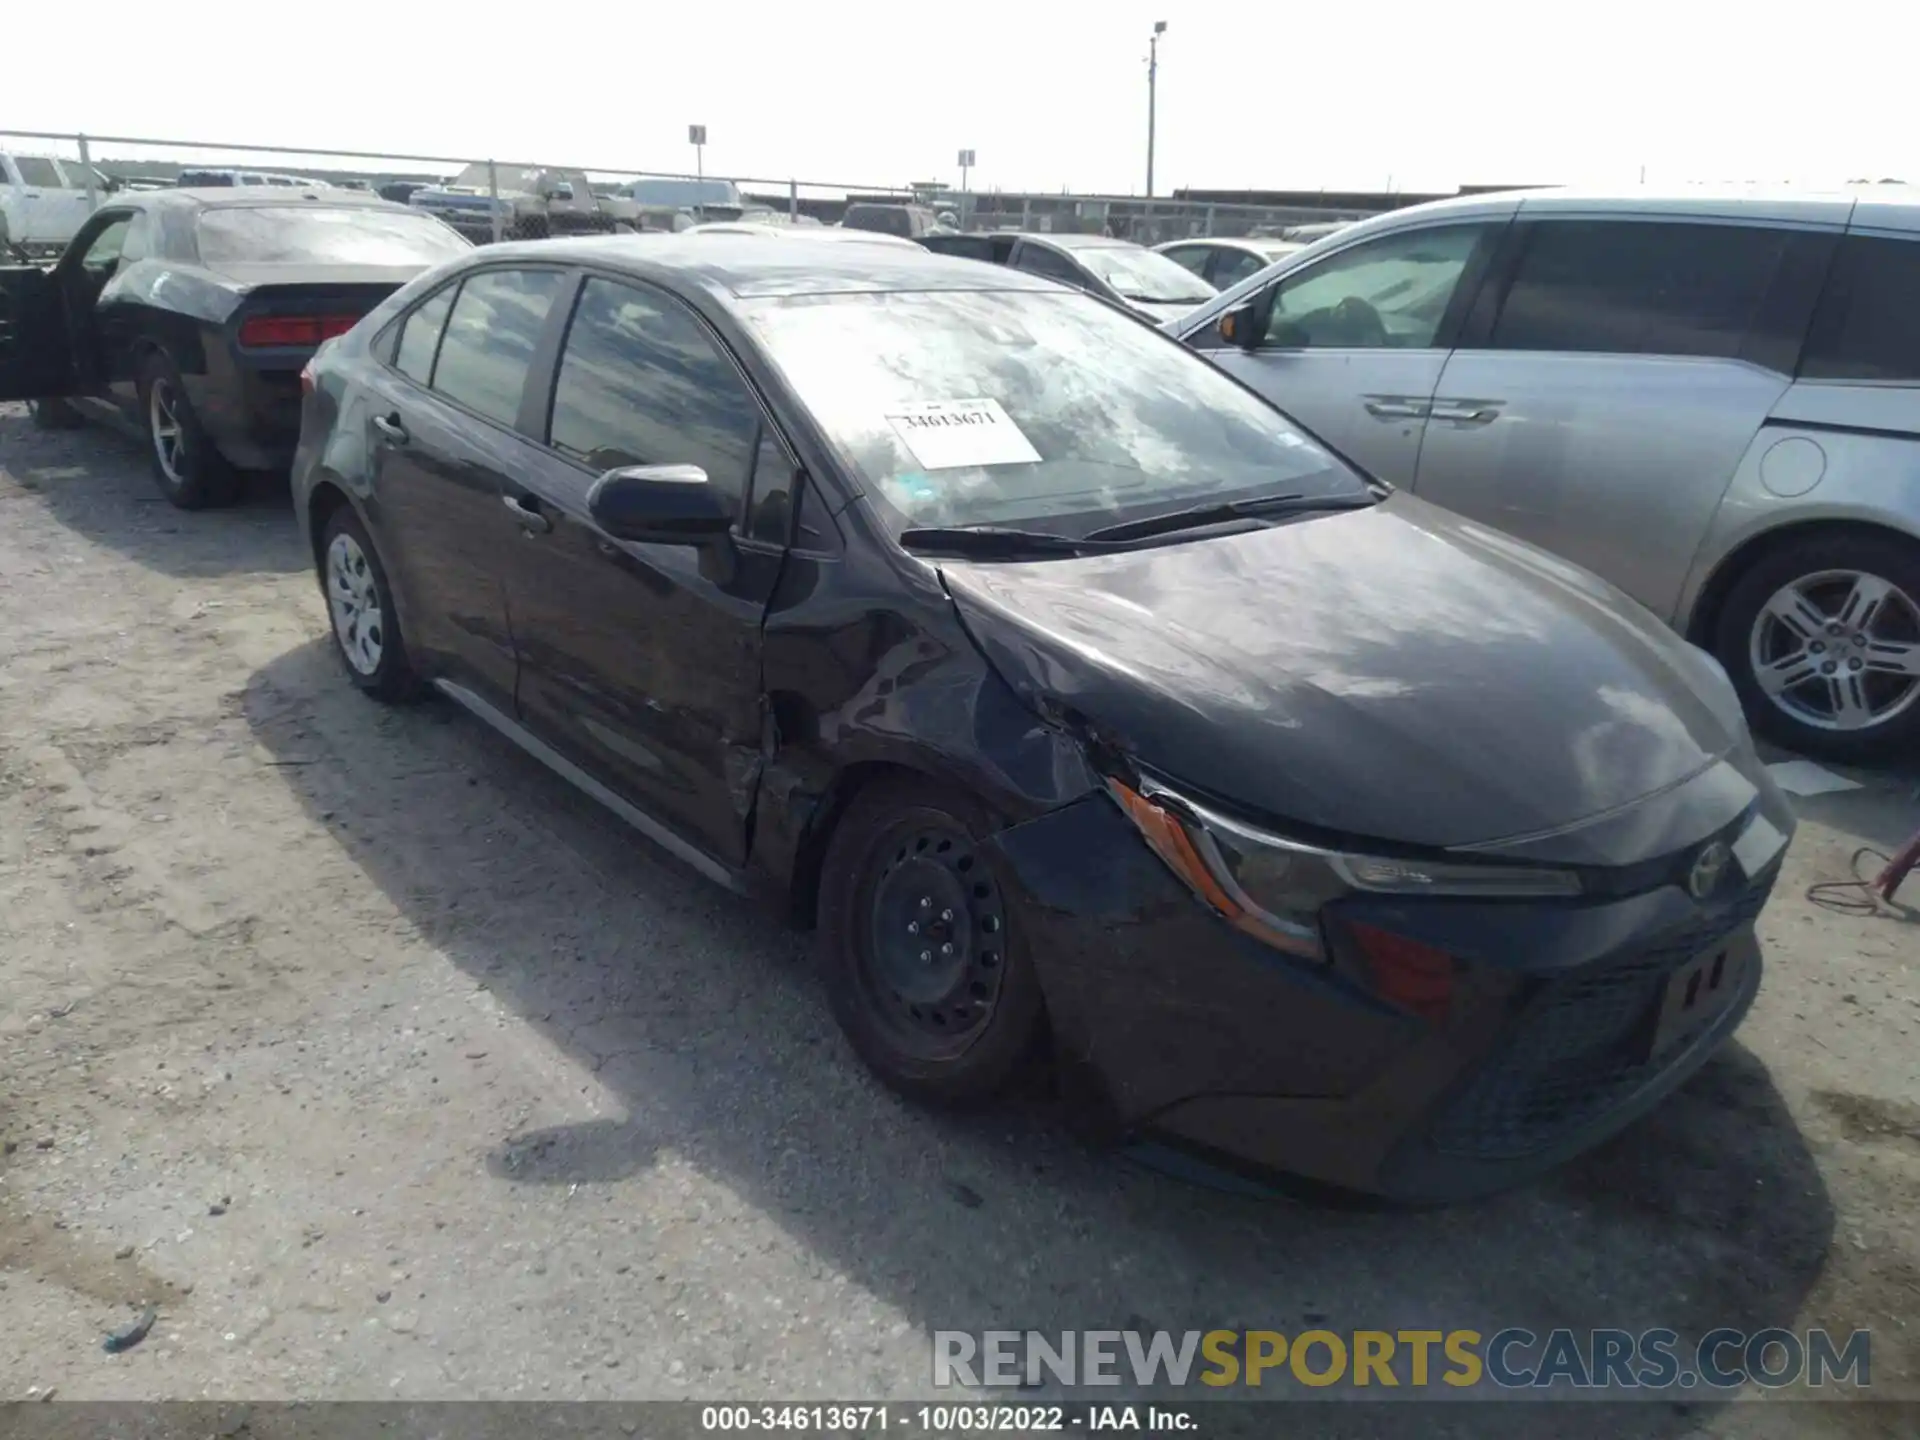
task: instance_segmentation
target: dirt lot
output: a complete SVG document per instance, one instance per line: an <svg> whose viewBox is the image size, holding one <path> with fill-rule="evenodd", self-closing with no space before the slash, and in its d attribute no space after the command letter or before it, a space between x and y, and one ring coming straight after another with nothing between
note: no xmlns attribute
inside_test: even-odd
<svg viewBox="0 0 1920 1440"><path fill-rule="evenodd" d="M899 1397L929 1394L931 1329L1502 1326L1871 1327L1875 1388L1920 1394L1920 923L1818 910L1803 897L1810 882L1844 875L1855 846L1896 842L1920 823L1911 774L1812 801L1763 927L1772 969L1742 1040L1656 1115L1569 1171L1493 1202L1419 1215L1338 1210L1203 1191L1079 1145L1044 1101L964 1121L913 1110L869 1082L840 1041L809 973L806 942L663 859L588 801L447 705L383 711L343 683L280 483L235 511L184 516L158 500L134 445L102 431L44 435L0 405L0 1140L0 1399L51 1386L63 1397ZM1885 1406L1640 1404L1616 1435L1898 1433ZM161 1316L143 1345L107 1356L99 1338L150 1298Z"/></svg>

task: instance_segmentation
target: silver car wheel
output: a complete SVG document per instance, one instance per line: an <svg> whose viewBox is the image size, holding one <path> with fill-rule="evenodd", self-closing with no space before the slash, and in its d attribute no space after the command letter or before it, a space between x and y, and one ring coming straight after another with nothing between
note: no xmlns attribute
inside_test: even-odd
<svg viewBox="0 0 1920 1440"><path fill-rule="evenodd" d="M351 535L343 533L334 536L327 551L327 590L335 633L342 651L355 672L369 678L377 672L383 655L384 619L373 569L364 551Z"/></svg>
<svg viewBox="0 0 1920 1440"><path fill-rule="evenodd" d="M1857 731L1884 724L1920 702L1920 604L1901 587L1877 575L1857 570L1828 570L1805 575L1776 591L1756 616L1749 636L1749 659L1755 680L1770 702L1797 722L1830 731Z"/></svg>
<svg viewBox="0 0 1920 1440"><path fill-rule="evenodd" d="M178 401L170 381L164 378L155 378L149 386L149 414L150 434L159 466L168 481L177 486L185 483L181 468L185 442L178 411Z"/></svg>

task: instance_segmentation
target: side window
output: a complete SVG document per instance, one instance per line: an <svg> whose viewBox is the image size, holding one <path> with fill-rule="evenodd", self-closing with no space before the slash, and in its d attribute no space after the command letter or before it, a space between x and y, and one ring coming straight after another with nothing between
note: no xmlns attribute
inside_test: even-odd
<svg viewBox="0 0 1920 1440"><path fill-rule="evenodd" d="M1763 307L1791 243L1793 231L1729 225L1635 221L1545 221L1534 227L1488 343L1494 349L1651 354L1728 358L1738 356Z"/></svg>
<svg viewBox="0 0 1920 1440"><path fill-rule="evenodd" d="M1213 252L1212 247L1202 246L1181 246L1162 251L1165 256L1195 275L1205 276L1207 263Z"/></svg>
<svg viewBox="0 0 1920 1440"><path fill-rule="evenodd" d="M1809 335L1800 373L1804 378L1920 383L1920 241L1849 235L1842 241L1836 263Z"/></svg>
<svg viewBox="0 0 1920 1440"><path fill-rule="evenodd" d="M459 285L448 285L411 311L402 321L393 363L400 372L423 386L431 384L433 364L443 330Z"/></svg>
<svg viewBox="0 0 1920 1440"><path fill-rule="evenodd" d="M779 544L789 543L793 524L792 494L796 468L769 427L762 426L754 463L748 532L753 539Z"/></svg>
<svg viewBox="0 0 1920 1440"><path fill-rule="evenodd" d="M140 212L131 218L121 245L120 260L123 265L147 258L152 253L153 223L150 215L145 212Z"/></svg>
<svg viewBox="0 0 1920 1440"><path fill-rule="evenodd" d="M1442 321L1472 257L1491 229L1484 224L1465 224L1396 233L1357 245L1282 281L1275 287L1265 338L1266 346L1291 348L1428 348L1435 344Z"/></svg>
<svg viewBox="0 0 1920 1440"><path fill-rule="evenodd" d="M1022 244L1014 254L1014 267L1084 289L1087 282L1075 267L1055 251L1039 245Z"/></svg>
<svg viewBox="0 0 1920 1440"><path fill-rule="evenodd" d="M1222 249L1216 252L1212 272L1207 278L1218 289L1224 290L1265 268L1268 262L1259 257L1242 251Z"/></svg>
<svg viewBox="0 0 1920 1440"><path fill-rule="evenodd" d="M54 189L65 188L62 175L51 159L38 156L16 156L13 161L21 183L29 188L42 189Z"/></svg>
<svg viewBox="0 0 1920 1440"><path fill-rule="evenodd" d="M551 305L564 280L561 272L549 270L498 270L475 273L465 281L452 308L432 376L432 388L486 418L510 427L515 423L536 344Z"/></svg>
<svg viewBox="0 0 1920 1440"><path fill-rule="evenodd" d="M551 446L595 471L630 465L691 463L702 467L711 483L738 501L745 492L760 432L761 411L733 365L689 312L667 297L606 279L590 278L583 287L566 339L553 396L549 438Z"/></svg>
<svg viewBox="0 0 1920 1440"><path fill-rule="evenodd" d="M109 223L92 238L79 260L81 267L94 279L101 279L112 274L119 264L131 217L123 215Z"/></svg>
<svg viewBox="0 0 1920 1440"><path fill-rule="evenodd" d="M940 235L928 237L921 242L936 253L989 262L993 260L993 247L988 237L969 235Z"/></svg>

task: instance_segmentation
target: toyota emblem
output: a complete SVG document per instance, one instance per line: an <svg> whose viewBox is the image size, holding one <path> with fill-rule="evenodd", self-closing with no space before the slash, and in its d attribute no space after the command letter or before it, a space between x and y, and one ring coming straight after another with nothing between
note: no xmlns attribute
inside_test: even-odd
<svg viewBox="0 0 1920 1440"><path fill-rule="evenodd" d="M1732 852L1726 843L1717 840L1705 846L1695 858L1687 879L1688 892L1697 900L1704 899L1716 889L1732 857Z"/></svg>

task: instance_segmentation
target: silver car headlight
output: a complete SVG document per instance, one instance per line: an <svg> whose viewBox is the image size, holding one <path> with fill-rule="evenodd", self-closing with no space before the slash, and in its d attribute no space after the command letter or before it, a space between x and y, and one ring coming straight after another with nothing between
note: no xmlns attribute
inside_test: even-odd
<svg viewBox="0 0 1920 1440"><path fill-rule="evenodd" d="M1109 776L1108 791L1154 851L1202 902L1240 929L1290 953L1318 957L1323 953L1318 913L1327 902L1356 891L1386 894L1512 899L1575 897L1582 892L1580 877L1574 871L1532 866L1387 857L1333 850L1305 844L1218 813L1148 778L1131 785Z"/></svg>

